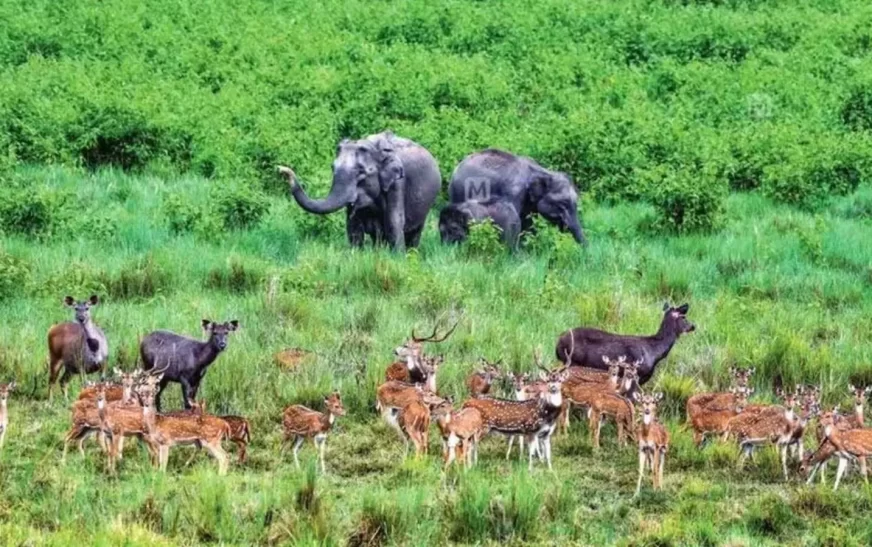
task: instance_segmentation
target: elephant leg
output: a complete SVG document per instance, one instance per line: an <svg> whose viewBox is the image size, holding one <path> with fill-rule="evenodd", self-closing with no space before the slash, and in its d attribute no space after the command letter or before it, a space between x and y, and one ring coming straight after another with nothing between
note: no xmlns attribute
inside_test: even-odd
<svg viewBox="0 0 872 547"><path fill-rule="evenodd" d="M419 246L421 235L424 227L422 225L421 227L405 234L405 242L406 248L415 248Z"/></svg>
<svg viewBox="0 0 872 547"><path fill-rule="evenodd" d="M346 231L349 244L354 247L363 247L364 244L365 228L363 220L350 208L347 211Z"/></svg>

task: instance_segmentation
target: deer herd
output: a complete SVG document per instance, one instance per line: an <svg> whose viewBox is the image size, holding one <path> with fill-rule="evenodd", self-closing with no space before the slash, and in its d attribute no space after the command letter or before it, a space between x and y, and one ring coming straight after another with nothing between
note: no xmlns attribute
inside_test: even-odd
<svg viewBox="0 0 872 547"><path fill-rule="evenodd" d="M659 330L652 336L628 336L587 328L571 329L558 338L555 353L561 364L549 370L537 350L532 357L539 374L503 372L501 364L481 359L479 368L465 379L469 397L456 408L450 396L439 396L437 374L444 358L425 354L425 345L445 341L460 321L438 336L438 323L431 334L419 337L413 328L411 337L393 351L397 360L386 368L385 381L376 388L375 410L404 443L407 457L411 444L416 457L428 453L431 424L435 424L442 442L442 458L446 468L460 461L468 468L477 464L480 441L490 432L507 437L506 459L510 459L515 442L531 471L536 458L552 469L552 438L557 431L568 432L572 415L583 411L592 447L600 449L602 424L607 420L615 422L619 448L631 439L637 447L639 463L636 495L648 470L655 490L661 488L670 435L657 416L663 393L644 393L642 388L681 335L696 329L687 319L688 304L678 307L666 306ZM217 462L219 474L226 474L230 460L223 446L226 441L237 445L239 463L244 465L252 428L243 416L209 414L205 402L195 397L209 367L226 348L229 335L240 327L236 320L220 323L203 320L206 342L165 331L155 331L141 340L140 351L143 367L129 373L114 368L115 381L86 382L71 408L71 426L63 441L63 461L72 442L84 457L86 440L94 436L112 474L123 457L125 439L134 438L146 446L152 465L165 472L170 449L186 445L205 449ZM734 439L740 451L738 466L742 468L760 446L772 444L778 452L785 480L789 479L788 461L795 458L810 484L818 472L824 482L826 461L837 457L836 489L851 463L856 463L867 482L866 457L872 453L872 428L864 427L864 405L871 388L850 387L854 411L843 416L836 408L822 413L820 388L798 384L792 393L776 389L781 404L751 404L753 369L732 368L732 386L725 392L697 393L686 401L686 418L696 446L701 449L709 438ZM49 400L58 378L66 396L71 377L104 371L109 346L103 332L93 321L89 311L100 302L96 295L80 302L68 296L63 302L74 311L74 321L53 326L48 333L49 361ZM299 451L307 438L315 444L322 474L325 470L326 440L337 418L346 414L339 391L325 396L323 412L300 405L287 406L282 415L283 439L281 453L292 443L294 462L299 468ZM162 412L159 396L170 381L181 385L184 410ZM9 424L8 399L16 384L0 384L0 450L4 443ZM804 438L810 428L817 440L816 451L805 451ZM508 397L494 395L502 384Z"/></svg>

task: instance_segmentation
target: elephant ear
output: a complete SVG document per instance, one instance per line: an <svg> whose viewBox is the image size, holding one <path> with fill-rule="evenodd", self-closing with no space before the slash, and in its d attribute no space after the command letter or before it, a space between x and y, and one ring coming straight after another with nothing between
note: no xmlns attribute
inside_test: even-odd
<svg viewBox="0 0 872 547"><path fill-rule="evenodd" d="M383 139L379 141L378 150L379 180L382 192L387 192L393 189L398 182L403 179L405 175L403 166L396 153L391 139Z"/></svg>
<svg viewBox="0 0 872 547"><path fill-rule="evenodd" d="M529 200L533 203L537 203L547 194L551 180L551 176L547 173L540 171L536 171L529 185L528 194Z"/></svg>

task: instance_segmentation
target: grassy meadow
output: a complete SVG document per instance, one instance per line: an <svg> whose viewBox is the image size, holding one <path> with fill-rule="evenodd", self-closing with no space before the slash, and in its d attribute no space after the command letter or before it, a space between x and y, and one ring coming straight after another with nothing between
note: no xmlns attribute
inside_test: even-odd
<svg viewBox="0 0 872 547"><path fill-rule="evenodd" d="M745 472L736 472L737 448L718 444L698 452L683 427L684 401L697 390L726 388L729 366L755 366L756 401L772 400L772 382L822 384L825 404L848 404L847 383L872 385L872 4L861 0L625 0L461 1L233 2L10 0L0 3L0 328L0 381L17 380L6 444L0 455L0 543L14 545L290 544L313 545L571 544L576 545L867 545L872 543L872 491L852 474L839 490L782 481L774 451L765 449ZM609 425L600 452L592 451L584 424L554 440L555 471L504 459L503 439L486 439L475 470L442 472L434 433L429 458L403 461L403 443L375 416L374 395L395 348L411 331L463 316L455 335L430 351L445 354L438 390L462 402L465 380L480 356L502 360L512 371L533 370L534 349L551 359L557 334L579 324L628 333L654 333L665 301L688 304L697 330L681 339L649 385L665 394L663 414L673 438L662 493L646 489L634 500L637 459L633 448L618 449ZM475 227L465 246L444 248L432 213L420 247L400 256L383 249L349 249L342 214L314 218L292 203L274 165L292 165L313 197L325 195L336 142L388 129L422 143L435 154L445 181L464 155L487 146L503 147L568 173L584 193L580 208L590 246L583 248L544 224L510 255L487 226ZM190 450L174 450L167 475L152 471L142 448L130 447L116 477L108 476L93 441L84 460L74 453L61 465L61 442L69 423L69 402L47 399L46 330L71 316L61 299L94 294L104 301L91 312L110 340L109 366L135 367L139 338L159 328L199 337L201 319L241 321L225 352L209 370L200 392L214 412L246 415L254 428L249 463L220 478L205 453L185 468ZM319 408L322 397L339 388L348 411L328 440L326 477L315 473L315 450L306 444L301 471L279 454L281 410L294 402ZM294 346L315 352L292 370L278 366L273 355ZM181 405L177 385L163 397L166 408Z"/></svg>

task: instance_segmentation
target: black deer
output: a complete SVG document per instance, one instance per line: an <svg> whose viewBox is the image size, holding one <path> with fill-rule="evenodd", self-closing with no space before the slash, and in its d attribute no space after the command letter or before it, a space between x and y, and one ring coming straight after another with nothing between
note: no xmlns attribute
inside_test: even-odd
<svg viewBox="0 0 872 547"><path fill-rule="evenodd" d="M638 381L641 386L652 377L658 363L667 356L681 334L695 330L695 326L686 319L689 308L689 303L674 308L667 303L664 307L664 315L658 332L651 336L638 336L614 334L595 329L579 327L563 333L558 338L555 351L558 359L563 362L567 354L571 352L571 365L607 370L603 357L614 359L624 355L629 362L641 361L638 370Z"/></svg>
<svg viewBox="0 0 872 547"><path fill-rule="evenodd" d="M144 370L148 371L153 369L164 374L155 400L156 409L160 411L161 394L170 381L180 383L182 390L182 397L186 410L191 408L190 401L195 401L200 384L209 367L226 347L229 333L237 330L239 323L235 320L220 324L203 318L202 324L209 337L208 341L201 341L186 337L167 331L155 331L146 336L140 343L140 351Z"/></svg>

